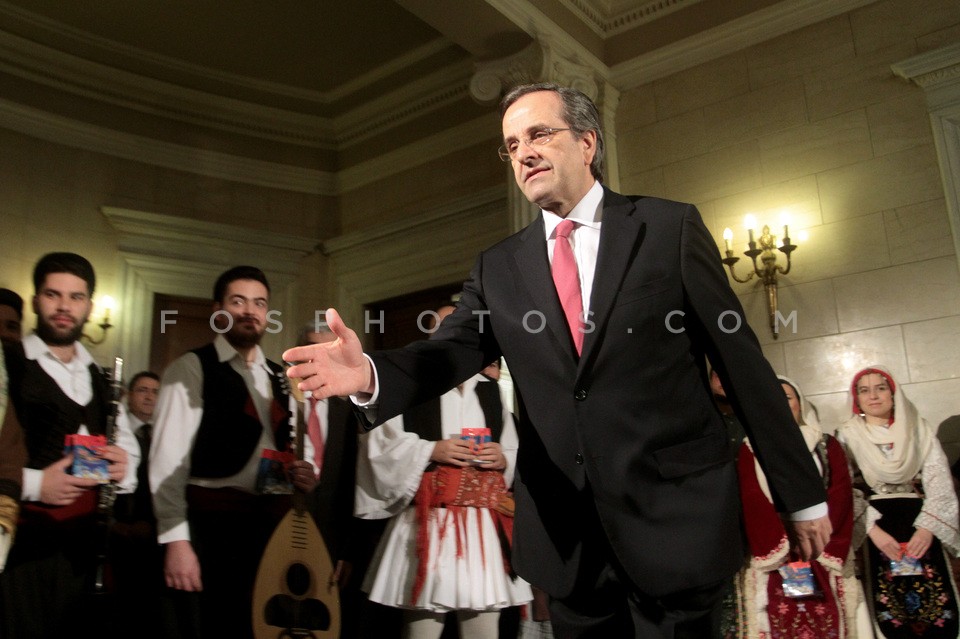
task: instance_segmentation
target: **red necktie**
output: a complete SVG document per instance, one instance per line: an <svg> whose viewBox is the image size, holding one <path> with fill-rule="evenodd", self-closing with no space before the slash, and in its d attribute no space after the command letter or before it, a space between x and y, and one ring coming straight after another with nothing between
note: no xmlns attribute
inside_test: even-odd
<svg viewBox="0 0 960 639"><path fill-rule="evenodd" d="M577 266L569 239L570 235L574 228L575 222L565 219L557 226L552 265L552 274L557 291L578 355L582 353L582 349L584 334L580 329L582 325L581 318L583 309L581 291Z"/></svg>
<svg viewBox="0 0 960 639"><path fill-rule="evenodd" d="M319 477L323 462L324 448L324 442L317 407L318 400L313 397L309 397L309 415L307 423L307 433L314 448L314 461L316 468L317 477Z"/></svg>

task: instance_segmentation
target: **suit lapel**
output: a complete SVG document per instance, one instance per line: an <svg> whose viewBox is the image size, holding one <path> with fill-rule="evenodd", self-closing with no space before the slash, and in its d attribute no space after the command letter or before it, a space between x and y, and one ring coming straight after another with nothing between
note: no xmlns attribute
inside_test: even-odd
<svg viewBox="0 0 960 639"><path fill-rule="evenodd" d="M544 332L550 334L557 347L571 357L576 357L575 349L553 281L547 254L545 232L542 214L523 231L521 243L515 254L519 280L523 282L533 303L531 309L523 309L541 313L546 325ZM538 326L539 318L534 314L527 319L529 327L535 331Z"/></svg>
<svg viewBox="0 0 960 639"><path fill-rule="evenodd" d="M604 187L604 199L600 241L591 297L590 307L591 315L590 319L594 324L593 330L585 335L583 352L580 364L581 371L597 347L618 292L621 288L624 277L642 241L645 227L640 220L633 202L627 198Z"/></svg>

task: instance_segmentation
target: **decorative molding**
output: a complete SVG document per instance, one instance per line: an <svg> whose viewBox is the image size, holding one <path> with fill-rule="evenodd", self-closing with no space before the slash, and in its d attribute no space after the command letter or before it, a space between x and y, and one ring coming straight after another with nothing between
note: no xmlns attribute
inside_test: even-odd
<svg viewBox="0 0 960 639"><path fill-rule="evenodd" d="M469 61L451 65L333 120L232 100L172 85L101 65L0 32L0 68L35 82L143 112L225 130L319 148L345 148L363 144L395 126L460 101L468 94L486 103L519 78L549 79L576 86L596 99L602 88L604 103L611 88L622 91L780 34L868 4L876 0L788 0L723 26L610 69L529 3L512 0L487 0L493 7L536 37L528 51L478 66L472 76ZM456 147L497 137L491 118L479 118L335 173L258 160L166 142L81 122L0 98L0 125L33 137L133 161L242 183L331 197L425 162ZM0 13L14 13L21 20L26 13L0 0ZM436 43L411 54L410 62L439 49ZM56 23L38 23L41 27L54 29ZM122 53L132 56L137 50L127 47ZM91 46L110 43L90 41Z"/></svg>
<svg viewBox="0 0 960 639"><path fill-rule="evenodd" d="M619 64L610 69L610 81L621 91L625 91L779 36L874 3L877 0L785 0L777 4Z"/></svg>
<svg viewBox="0 0 960 639"><path fill-rule="evenodd" d="M334 256L357 248L374 241L390 238L426 225L432 226L448 218L465 216L478 209L501 204L505 197L504 190L500 185L479 190L469 195L446 203L415 216L406 217L397 221L380 225L364 231L345 234L322 242L318 248L324 256Z"/></svg>
<svg viewBox="0 0 960 639"><path fill-rule="evenodd" d="M558 49L558 54L573 63L589 67L598 78L606 80L609 76L609 67L599 58L572 37L538 9L528 2L518 2L514 0L485 0L490 6L530 35L536 40L549 43ZM562 50L559 43L564 43Z"/></svg>
<svg viewBox="0 0 960 639"><path fill-rule="evenodd" d="M295 305L289 288L298 278L301 261L315 249L315 243L301 237L167 215L103 205L101 212L116 231L118 251L122 259L117 296L121 303L120 315L123 319L118 328L119 347L132 370L142 370L148 367L152 327L153 300L156 293L207 298L217 275L235 264L254 263L266 273L271 283L273 309L280 311L281 317L294 315ZM279 347L278 340L267 335L263 343Z"/></svg>
<svg viewBox="0 0 960 639"><path fill-rule="evenodd" d="M918 85L925 93L951 228L956 256L960 261L960 43L954 43L893 64L891 68L895 74Z"/></svg>
<svg viewBox="0 0 960 639"><path fill-rule="evenodd" d="M386 131L398 124L449 104L452 96L465 94L471 66L469 60L448 65L396 91L380 96L341 116L333 118L273 107L196 90L97 63L0 31L0 70L42 85L141 113L237 134L322 149L345 148ZM323 106L348 95L303 95L295 91L282 91L272 83L268 88L271 95L304 100ZM396 61L355 80L353 91L402 68ZM439 50L435 43L404 56L403 61L410 65ZM211 71L204 77L249 89L241 78L216 75ZM125 46L124 54L133 55L135 48Z"/></svg>
<svg viewBox="0 0 960 639"><path fill-rule="evenodd" d="M403 69L416 64L450 47L450 43L446 38L440 37L415 49L372 71L362 75L332 91L321 92L222 71L128 45L75 28L0 0L0 14L17 20L38 29L75 42L85 48L97 49L170 72L189 75L214 83L232 85L244 89L320 105L333 103L361 91Z"/></svg>
<svg viewBox="0 0 960 639"><path fill-rule="evenodd" d="M387 176L422 165L448 153L453 149L461 148L489 140L496 140L499 136L498 122L495 114L491 113L453 127L419 139L414 143L383 154L338 172L336 181L338 193L347 192L382 179ZM491 154L495 153L498 142L491 145Z"/></svg>
<svg viewBox="0 0 960 639"><path fill-rule="evenodd" d="M74 120L5 100L0 99L0 126L36 138L70 147L104 154L128 160L231 181L316 195L334 195L338 193L336 175L326 172L259 160L165 142Z"/></svg>
<svg viewBox="0 0 960 639"><path fill-rule="evenodd" d="M283 274L297 274L301 260L316 249L316 241L298 236L189 218L102 205L101 211L118 233L118 249L124 251L161 258L195 261L198 255L204 255L204 263L227 266L245 262L254 257L260 262L268 262L270 267L260 266L266 270Z"/></svg>
<svg viewBox="0 0 960 639"><path fill-rule="evenodd" d="M596 0L560 0L561 3L578 16L595 33L602 37L614 36L646 23L652 22L674 12L702 2L704 0L654 0L644 3L639 6L611 15L610 11L598 8Z"/></svg>
<svg viewBox="0 0 960 639"><path fill-rule="evenodd" d="M561 85L572 87L584 93L593 100L597 100L599 95L595 71L591 66L579 63L574 52L566 45L567 41L553 42L541 39L540 44L543 50L543 78Z"/></svg>
<svg viewBox="0 0 960 639"><path fill-rule="evenodd" d="M481 117L421 139L413 143L334 173L269 162L169 143L80 122L0 99L0 127L54 143L142 163L225 180L314 195L335 196L374 182L394 173L421 165L454 149L496 138L496 121L491 117Z"/></svg>
<svg viewBox="0 0 960 639"><path fill-rule="evenodd" d="M424 79L409 83L402 91L379 97L375 103L369 103L360 107L341 117L336 119L337 136L336 140L339 150L360 144L412 119L463 100L468 95L468 80L470 76L470 64L465 64L462 68L458 67L449 74L444 82L437 82L434 78ZM441 85L440 89L432 90L433 85ZM379 110L385 106L390 106L385 110Z"/></svg>
<svg viewBox="0 0 960 639"><path fill-rule="evenodd" d="M224 97L158 80L88 60L0 31L0 69L15 76L62 91L146 114L245 135L253 135L289 143L319 146L332 137L333 123L316 116L255 104L247 101Z"/></svg>
<svg viewBox="0 0 960 639"><path fill-rule="evenodd" d="M514 85L527 82L548 81L578 89L593 99L597 100L599 91L593 67L579 63L568 56L564 48L544 39L537 39L520 52L504 58L478 64L470 83L471 96L482 103L495 103L507 89Z"/></svg>
<svg viewBox="0 0 960 639"><path fill-rule="evenodd" d="M522 50L510 56L476 64L474 73L469 84L470 95L481 104L495 104L507 89L513 85L535 81L540 78L543 66L543 48L539 42L535 41Z"/></svg>
<svg viewBox="0 0 960 639"><path fill-rule="evenodd" d="M891 65L891 69L896 75L914 83L928 91L947 87L960 81L960 43L957 43L918 55Z"/></svg>

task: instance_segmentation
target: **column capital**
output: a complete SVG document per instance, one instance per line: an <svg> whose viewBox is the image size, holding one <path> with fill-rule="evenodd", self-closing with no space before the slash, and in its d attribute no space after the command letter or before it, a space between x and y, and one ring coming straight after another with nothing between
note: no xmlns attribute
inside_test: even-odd
<svg viewBox="0 0 960 639"><path fill-rule="evenodd" d="M596 101L599 95L598 72L588 65L580 63L572 53L541 37L519 52L499 59L477 63L474 74L470 81L470 92L472 97L482 104L496 103L507 90L518 84L537 82L552 82L577 89Z"/></svg>

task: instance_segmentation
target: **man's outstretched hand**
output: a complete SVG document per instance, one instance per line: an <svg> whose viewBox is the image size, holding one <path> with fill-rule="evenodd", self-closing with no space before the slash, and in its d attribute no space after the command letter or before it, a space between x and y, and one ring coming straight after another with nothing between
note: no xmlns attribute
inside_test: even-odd
<svg viewBox="0 0 960 639"><path fill-rule="evenodd" d="M329 342L291 348L283 353L284 361L296 364L287 370L287 375L294 380L299 379L298 387L304 391L311 391L314 397L321 399L330 397L373 393L374 389L373 371L369 361L363 354L361 344L355 332L345 325L337 312L333 308L326 310L326 321L331 331L336 335L337 339Z"/></svg>

